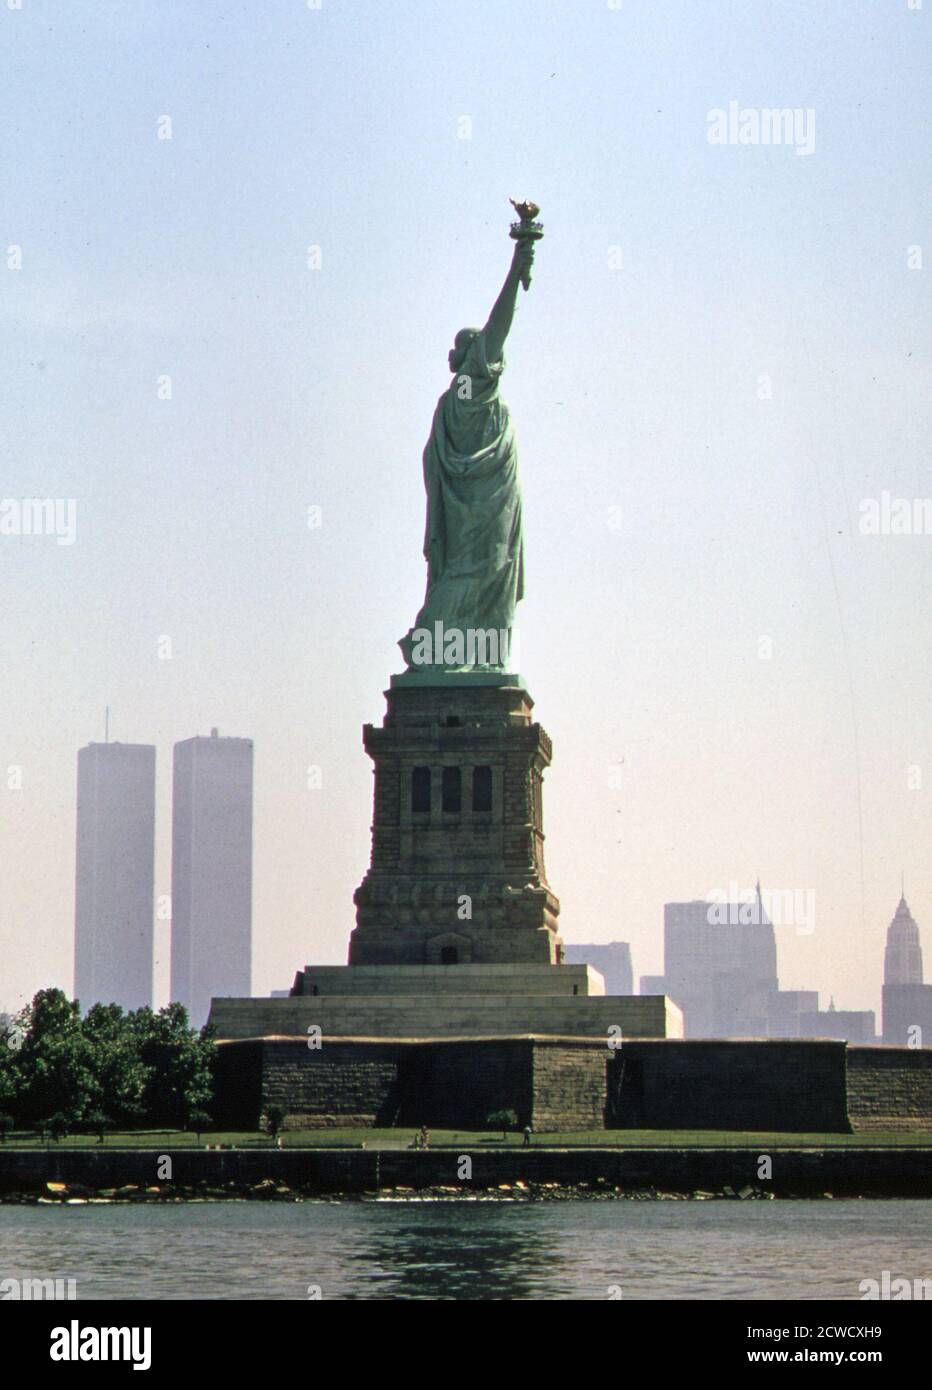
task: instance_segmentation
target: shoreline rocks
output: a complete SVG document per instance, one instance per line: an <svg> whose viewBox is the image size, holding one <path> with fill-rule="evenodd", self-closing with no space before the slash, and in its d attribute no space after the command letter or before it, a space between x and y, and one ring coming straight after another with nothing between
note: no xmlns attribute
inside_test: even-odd
<svg viewBox="0 0 932 1390"><path fill-rule="evenodd" d="M527 1203L545 1201L680 1201L775 1200L778 1194L761 1188L744 1187L739 1193L726 1186L719 1190L674 1190L651 1188L625 1188L603 1180L590 1183L535 1183L524 1180L487 1186L465 1183L456 1186L448 1184L418 1188L405 1185L392 1185L366 1191L322 1191L265 1178L252 1184L231 1182L221 1187L208 1184L189 1186L171 1184L94 1189L47 1182L43 1191L25 1190L0 1194L0 1205L144 1205L186 1202L262 1201L386 1201L405 1202L483 1200ZM829 1193L819 1193L818 1200L833 1196Z"/></svg>

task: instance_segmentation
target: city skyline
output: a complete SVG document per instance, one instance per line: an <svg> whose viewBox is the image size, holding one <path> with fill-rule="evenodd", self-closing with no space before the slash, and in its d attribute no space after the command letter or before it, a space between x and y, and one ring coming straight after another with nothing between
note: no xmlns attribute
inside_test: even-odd
<svg viewBox="0 0 932 1390"><path fill-rule="evenodd" d="M178 898L183 904L177 914L159 908L159 916L172 924L172 1000L185 1003L194 1020L203 1023L212 994L249 994L251 954L252 778L252 742L244 738L220 739L217 728L211 728L209 739L198 735L175 744L172 805L173 867L172 906ZM125 745L109 739L109 708L105 717L106 742L88 745L78 752L78 832L76 843L75 956L74 994L86 1012L90 1002L118 1002L129 1008L152 1002L152 929L155 917L151 869L155 824L154 786L155 748L148 745ZM139 980L141 956L109 928L110 959L106 978L114 982L108 997L94 989L94 931L85 907L83 940L81 924L81 898L97 907L94 877L97 865L105 888L115 883L115 870L125 864L127 850L118 833L102 850L96 816L89 822L87 809L83 820L93 833L85 828L82 871L82 776L86 806L98 805L101 763L106 769L106 753L110 748L112 761L130 754L147 754L145 788L152 803L148 810L145 831L148 874L148 956L143 971L148 981L148 998L129 999ZM245 932L230 927L231 914L226 904L218 919L229 930L218 935L206 918L200 921L200 934L193 929L196 918L190 907L193 864L175 864L184 860L183 843L193 839L194 765L198 748L221 749L223 744L249 749L249 812L246 838L238 847L246 852L242 869L247 881ZM664 904L664 918L700 923L708 944L698 955L690 949L672 965L674 979L670 981L669 940L665 951L668 975L642 975L639 993L668 992L681 1008L696 990L700 999L704 986L697 980L718 925L762 925L767 927L771 960L764 972L778 991L780 963L773 934L773 907L777 906L777 923L805 931L812 904L792 897L785 903L758 882L739 897L736 880L714 898ZM923 984L920 931L905 901L905 883L901 880L901 897L886 934L882 984ZM798 1036L800 1019L790 1026L792 1014L808 1007L808 1033L820 1034L820 990L783 990L774 997L769 1021L766 1006L749 1032L763 1036ZM566 960L599 965L604 956L604 970L616 970L627 982L624 988L607 980L608 993L633 993L630 943L618 941L606 943L567 943ZM225 892L237 877L236 846L216 844L214 857L223 861L207 867L218 891ZM245 966L236 961L223 982L224 969L215 970L216 990L206 980L218 949L242 948L245 941ZM704 1014L694 1017L690 1036L739 1036L748 1029L709 1025ZM119 801L128 813L126 778L110 788L112 830L120 830ZM748 1001L738 998L726 1008L742 1019L747 1013ZM179 794L179 768L187 766L187 794ZM120 959L131 975L131 980L120 979ZM80 986L82 957L87 988ZM836 1011L834 993L830 993L829 1011ZM186 886L180 895L176 886L183 878ZM224 823L229 831L230 815L227 807ZM688 979L695 962L696 980ZM788 918L781 920L780 911L788 911ZM725 947L726 962L732 948ZM201 975L196 988L191 981ZM216 800L217 786L209 800Z"/></svg>
<svg viewBox="0 0 932 1390"><path fill-rule="evenodd" d="M765 923L769 926L791 927L796 933L808 935L813 927L806 914L813 912L811 898L803 899L798 890L774 890L762 888L759 878L753 888L747 887L737 893L738 881L733 878L725 888L712 890L706 898L677 900L666 900L660 909L665 917L670 908L695 908L703 904L708 910L707 921L710 926L728 921L730 912L734 925L740 921ZM154 776L157 764L156 749L154 745L126 744L109 737L110 712L108 707L105 720L106 738L103 743L90 743L79 751L78 774L78 813L76 820L75 926L72 952L75 962L80 958L78 919L78 904L80 896L81 862L80 802L81 798L81 755L87 755L96 750L109 749L151 753L152 811L148 833L154 843L160 819L155 799ZM886 978L890 968L891 942L896 934L896 928L900 922L908 922L916 938L917 944L913 949L919 970L913 965L912 973L903 977L911 982L922 983L922 965L921 926L916 923L905 902L905 876L901 874L901 892L898 906L892 921L888 921L884 936L884 953L878 973L878 989L884 982L891 983ZM151 903L149 943L154 947L156 927L162 926L173 932L175 940L180 942L188 928L182 925L181 918L175 924L174 893L158 897L150 890L149 899ZM209 736L195 735L175 743L173 786L166 816L173 828L172 837L178 834L176 825L177 771L178 749L205 743L209 749L212 740L218 740L218 730L213 726ZM250 881L248 943L246 975L250 975L253 951L251 886L253 846L251 833L252 791L250 786L250 827L248 864L246 868L247 877ZM835 1007L835 1000L841 994L830 982L814 990L781 987L784 993L828 995L832 1001L831 1008ZM606 952L613 946L627 948L629 963L631 959L630 942L608 938L604 941L587 943L594 947L593 958L600 952ZM152 1001L157 1006L170 1000L186 1002L190 988L176 988L172 985L161 999L153 997ZM786 899L783 905L790 914L782 920L772 921L764 903L779 902L780 898ZM650 987L659 989L665 978L663 972L642 972L635 969L633 978L653 981ZM578 961L584 959L581 953L584 943L569 940L567 944L569 948L567 959ZM240 971L240 977L235 987L220 989L221 994L249 993L249 988ZM249 746L251 764L253 741L245 738L225 736L220 742ZM79 968L76 962L73 976L73 994L86 1007L79 984ZM114 985L113 993L105 1002L126 1002L124 996L126 991ZM11 1004L0 998L0 1009L12 1011L29 1001L24 998ZM280 984L271 986L269 990L257 990L258 995L282 991ZM781 970L779 943L777 941L776 972ZM194 1010L206 1018L206 1003ZM179 967L171 978L180 981L182 972ZM794 907L800 916L797 921L791 916ZM85 972L85 978L92 978L92 969L91 973ZM97 993L90 990L96 1003ZM879 1020L880 1009L874 1011ZM169 948L169 962L173 956ZM61 987L59 979L53 983ZM107 978L114 976L112 969ZM99 752L94 755L100 760ZM149 976L151 982L152 973L150 969ZM125 1007L139 1007L132 1004Z"/></svg>
<svg viewBox="0 0 932 1390"><path fill-rule="evenodd" d="M173 893L158 903L158 917L172 926L170 1000L184 1003L195 1022L203 1022L213 994L242 995L251 992L252 741L220 736L215 726L208 737L197 735L174 745L172 793ZM154 784L156 748L109 741L109 707L105 713L105 741L79 749L75 886L74 993L85 1011L94 1002L116 1002L130 1009L152 1003L153 931L156 913L152 869L156 816ZM820 990L779 990L779 962L773 930L775 923L807 931L813 904L791 894L785 900L758 882L739 895L737 881L712 898L664 904L667 975L641 975L639 993L668 992L681 1008L694 993L701 1001L705 987L699 978L715 939L715 926L765 926L769 940L765 987L778 991L749 1028L715 1025L686 1007L690 1036L783 1036L820 1035L827 1013L837 1011L832 991L828 1011L820 1011ZM882 985L924 984L919 928L909 909L901 875L901 895L886 935ZM225 844L236 823L237 776L224 789L215 772L207 777L207 805L196 806L196 753L223 749L248 751L248 811L242 834ZM633 993L633 966L629 942L566 943L566 961L587 962L606 974L606 993ZM708 938L705 949L670 958L670 922L681 918ZM195 841L194 822L197 817L213 842L205 862L195 866L184 846ZM235 900L238 880L246 884L242 923L226 901L212 914L206 899L226 894ZM747 1022L756 1007L740 991L724 1008ZM200 914L193 911L195 878L204 883L206 896ZM138 928L132 939L124 937L129 905ZM871 1011L851 1014L852 1025L863 1031ZM138 905L136 860L141 866L144 904ZM722 941L726 969L735 948ZM110 982L98 990L97 976ZM227 961L214 966L225 949ZM711 996L699 1009L712 1008ZM802 1024L798 1014L810 1011Z"/></svg>

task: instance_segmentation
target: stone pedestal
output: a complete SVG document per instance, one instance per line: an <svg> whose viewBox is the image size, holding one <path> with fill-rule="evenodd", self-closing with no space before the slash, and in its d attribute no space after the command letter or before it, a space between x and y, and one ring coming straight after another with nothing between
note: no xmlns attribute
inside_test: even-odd
<svg viewBox="0 0 932 1390"><path fill-rule="evenodd" d="M551 759L551 740L532 716L533 702L518 677L485 673L433 676L411 671L392 680L383 725L364 727L364 745L375 766L371 865L355 896L357 923L350 940L349 965L561 964L564 952L557 930L559 904L545 877L541 779Z"/></svg>
<svg viewBox="0 0 932 1390"><path fill-rule="evenodd" d="M359 1071L373 1057L374 1076L383 1077L386 1042L411 1055L422 1045L448 1044L477 1086L492 1053L464 1045L496 1039L509 1057L529 1037L566 1041L574 1057L577 1040L594 1040L600 1074L619 1039L682 1036L682 1017L666 997L605 996L603 978L586 964L566 964L557 926L559 904L545 877L541 779L551 760L551 740L532 716L533 703L520 677L500 673L411 671L392 679L383 724L364 728L364 745L375 767L371 865L355 896L357 915L346 966L309 965L298 973L289 998L213 1000L211 1019L220 1040L262 1040L262 1057L288 1056L290 1080L282 1082L294 1112L357 1116L369 1113L356 1085ZM307 1066L324 1088L312 1103L300 1100ZM450 1114L476 1118L473 1109L457 1109L460 1080L451 1084ZM589 1082L570 1068L566 1087L583 1095ZM420 1094L422 1072L406 1072L415 1091ZM394 1100L376 1111L397 1116ZM518 1110L519 1090L508 1104Z"/></svg>

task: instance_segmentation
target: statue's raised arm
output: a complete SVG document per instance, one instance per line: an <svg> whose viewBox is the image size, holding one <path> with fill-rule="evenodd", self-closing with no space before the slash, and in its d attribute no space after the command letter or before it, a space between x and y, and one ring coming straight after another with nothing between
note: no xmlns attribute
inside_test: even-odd
<svg viewBox="0 0 932 1390"><path fill-rule="evenodd" d="M516 304L518 288L521 283L529 280L534 257L534 242L529 240L517 240L515 246L512 261L502 288L491 311L485 329L488 361L501 361L505 342L512 325Z"/></svg>

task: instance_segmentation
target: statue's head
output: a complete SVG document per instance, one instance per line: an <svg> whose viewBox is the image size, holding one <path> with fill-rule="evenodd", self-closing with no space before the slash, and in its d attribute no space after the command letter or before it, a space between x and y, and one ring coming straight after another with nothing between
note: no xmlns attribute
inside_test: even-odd
<svg viewBox="0 0 932 1390"><path fill-rule="evenodd" d="M453 347L448 354L448 361L451 372L456 372L462 365L469 347L478 334L479 329L466 327L462 329L456 334Z"/></svg>

